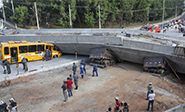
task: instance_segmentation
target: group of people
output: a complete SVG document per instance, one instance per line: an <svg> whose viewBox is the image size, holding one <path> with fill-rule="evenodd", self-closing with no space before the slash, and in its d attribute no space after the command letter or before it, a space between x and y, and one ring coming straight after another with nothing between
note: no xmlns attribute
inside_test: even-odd
<svg viewBox="0 0 185 112"><path fill-rule="evenodd" d="M1 101L0 102L0 112L17 112L17 104L14 99L15 98L10 98L9 100L10 104L8 106L5 102Z"/></svg>
<svg viewBox="0 0 185 112"><path fill-rule="evenodd" d="M69 99L67 98L73 96L72 89L73 91L73 87L72 85L74 81L75 87L74 89L77 90L78 88L78 78L79 78L77 74L77 67L75 63L74 62L72 67L73 77L70 73L69 77L67 77L67 81L64 81L62 86L60 87L63 89L64 101L65 102ZM79 67L80 71L80 74L82 79L84 78L84 74L86 74L85 64L86 66L86 64L84 60L82 60L80 64L80 69ZM94 72L96 72L96 76L98 76L97 68L97 64L94 64L93 69L93 75L91 76L94 76ZM68 92L68 96L67 94Z"/></svg>
<svg viewBox="0 0 185 112"><path fill-rule="evenodd" d="M73 77L70 73L69 77L67 77L67 81L64 81L64 82L61 88L63 89L64 101L65 103L68 99L68 97L72 97L73 96L72 89L73 91L73 86L72 85L74 80L75 88L76 91L78 88L78 75L76 74L77 66L76 67L75 63L73 63L72 72L73 70ZM67 94L68 92L68 96Z"/></svg>
<svg viewBox="0 0 185 112"><path fill-rule="evenodd" d="M115 97L115 101L116 103L114 107L114 110L113 111L116 112L129 112L129 104L128 106L127 102L122 101L121 103L118 97ZM109 107L107 112L112 112L112 109L113 108Z"/></svg>
<svg viewBox="0 0 185 112"><path fill-rule="evenodd" d="M10 63L7 59L3 59L2 61L2 65L4 69L4 72L2 73L6 74L10 74L11 72ZM25 70L25 72L28 71L27 60L26 58L22 57L21 58L21 62L23 65L23 70ZM18 66L17 65L17 67L18 67Z"/></svg>
<svg viewBox="0 0 185 112"><path fill-rule="evenodd" d="M151 81L147 87L148 91L147 92L147 96L146 100L150 100L148 102L148 108L145 110L149 111L150 109L150 104L151 106L151 111L153 112L154 99L155 95L153 88ZM120 102L118 97L115 97L115 101L116 103L114 107L114 112L129 112L129 107L127 103L125 102ZM111 112L112 111L111 107L109 107L107 112ZM123 106L123 108L122 109L119 107Z"/></svg>
<svg viewBox="0 0 185 112"><path fill-rule="evenodd" d="M146 100L149 100L148 105L147 111L149 111L150 106L151 104L151 111L153 111L153 107L155 94L153 88L151 81L147 87L148 91L147 93L147 97Z"/></svg>
<svg viewBox="0 0 185 112"><path fill-rule="evenodd" d="M7 59L3 59L2 61L2 65L4 69L4 72L2 73L6 74L10 74L11 72L10 63ZM22 57L21 58L21 62L23 65L23 70L25 70L25 72L28 71L27 60L26 58ZM48 49L47 48L45 53L46 59L46 61L51 60L51 55L52 57L51 51ZM17 67L18 69L18 66Z"/></svg>

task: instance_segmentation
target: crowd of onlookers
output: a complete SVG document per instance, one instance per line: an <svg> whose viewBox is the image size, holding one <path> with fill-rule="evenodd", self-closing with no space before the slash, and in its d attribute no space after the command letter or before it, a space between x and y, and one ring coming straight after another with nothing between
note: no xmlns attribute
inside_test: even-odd
<svg viewBox="0 0 185 112"><path fill-rule="evenodd" d="M69 77L67 77L67 80L62 83L64 84L60 87L63 89L64 101L65 103L68 99L68 97L72 97L73 95L73 91L72 93L73 89L73 83L74 81L75 87L74 89L77 90L78 88L78 78L79 78L77 74L77 67L75 63L74 62L72 67L73 77L70 73ZM80 74L82 79L84 78L84 74L86 74L86 70L85 66L86 64L84 60L82 60L80 64L80 69L79 67L80 71ZM98 76L97 67L98 67L97 64L94 64L93 67L93 75L91 76L94 76L94 71L96 74L96 76ZM67 94L68 92L68 96Z"/></svg>
<svg viewBox="0 0 185 112"><path fill-rule="evenodd" d="M151 111L153 112L154 111L153 106L154 108L154 101L155 93L154 92L152 83L150 82L148 86L147 87L148 92L147 90L147 96L146 100L149 100L148 103L147 109L145 110L149 111L151 106ZM115 97L115 103L116 103L114 107L113 112L129 112L129 107L128 103L123 101L121 103L118 97ZM112 112L112 108L110 107L109 107L107 112Z"/></svg>
<svg viewBox="0 0 185 112"><path fill-rule="evenodd" d="M164 33L170 28L174 29L173 28L180 30L178 31L184 33L185 33L185 27L184 29L185 21L180 19L175 19L177 20L168 21L170 22L158 25L147 25L140 28L140 30L152 32L160 33Z"/></svg>

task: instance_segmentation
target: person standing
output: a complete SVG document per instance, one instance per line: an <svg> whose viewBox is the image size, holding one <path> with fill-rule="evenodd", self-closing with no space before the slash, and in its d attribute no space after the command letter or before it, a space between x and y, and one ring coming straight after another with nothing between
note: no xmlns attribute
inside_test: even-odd
<svg viewBox="0 0 185 112"><path fill-rule="evenodd" d="M78 88L78 75L74 73L73 77L74 79L74 83L76 87L75 90L79 89Z"/></svg>
<svg viewBox="0 0 185 112"><path fill-rule="evenodd" d="M115 111L119 110L119 108L121 105L121 104L118 97L115 97L116 105L115 103L114 112L117 112Z"/></svg>
<svg viewBox="0 0 185 112"><path fill-rule="evenodd" d="M150 94L153 87L151 81L147 87L148 91L147 93L147 97L146 100L148 100L148 95Z"/></svg>
<svg viewBox="0 0 185 112"><path fill-rule="evenodd" d="M154 100L155 95L153 90L151 90L151 92L148 97L149 97L149 99L147 111L149 111L150 105L151 103L151 111L153 112L153 108Z"/></svg>
<svg viewBox="0 0 185 112"><path fill-rule="evenodd" d="M123 112L129 112L129 107L127 103L125 101L124 105Z"/></svg>
<svg viewBox="0 0 185 112"><path fill-rule="evenodd" d="M49 50L49 60L51 60L52 56L51 50Z"/></svg>
<svg viewBox="0 0 185 112"><path fill-rule="evenodd" d="M48 49L47 48L45 53L46 55L46 61L48 61L50 59L51 51Z"/></svg>
<svg viewBox="0 0 185 112"><path fill-rule="evenodd" d="M69 77L69 80L72 80L72 75L70 73Z"/></svg>
<svg viewBox="0 0 185 112"><path fill-rule="evenodd" d="M27 63L27 59L23 57L22 57L21 61L23 65L23 70L25 70L25 72L28 71Z"/></svg>
<svg viewBox="0 0 185 112"><path fill-rule="evenodd" d="M99 65L95 64L93 66L93 75L91 76L94 76L94 72L96 72L96 76L98 76L97 67Z"/></svg>
<svg viewBox="0 0 185 112"><path fill-rule="evenodd" d="M7 104L2 101L0 101L0 112L8 112L7 105Z"/></svg>
<svg viewBox="0 0 185 112"><path fill-rule="evenodd" d="M65 102L66 102L68 98L67 93L67 85L64 80L64 83L61 88L63 89L64 101Z"/></svg>
<svg viewBox="0 0 185 112"><path fill-rule="evenodd" d="M81 62L80 65L80 74L83 80L84 74L84 66Z"/></svg>
<svg viewBox="0 0 185 112"><path fill-rule="evenodd" d="M17 104L14 99L15 98L10 98L9 101L10 102L9 106L12 107L12 110L14 112L13 110L15 110L15 112L18 110L17 109Z"/></svg>
<svg viewBox="0 0 185 112"><path fill-rule="evenodd" d="M73 81L68 78L70 77L68 77L66 82L67 86L68 96L70 96L68 97L73 96L72 91L72 87Z"/></svg>
<svg viewBox="0 0 185 112"><path fill-rule="evenodd" d="M77 67L74 62L72 68L73 74L76 73Z"/></svg>
<svg viewBox="0 0 185 112"><path fill-rule="evenodd" d="M6 59L5 58L4 64L6 67L6 69L9 75L11 73L10 64L8 60Z"/></svg>
<svg viewBox="0 0 185 112"><path fill-rule="evenodd" d="M86 64L84 60L81 61L82 65L84 65L84 71L86 75L86 73L85 64L86 66Z"/></svg>

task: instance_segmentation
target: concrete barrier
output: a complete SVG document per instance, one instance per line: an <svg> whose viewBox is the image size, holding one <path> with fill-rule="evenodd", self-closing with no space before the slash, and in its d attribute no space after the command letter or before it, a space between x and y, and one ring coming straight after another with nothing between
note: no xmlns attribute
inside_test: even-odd
<svg viewBox="0 0 185 112"><path fill-rule="evenodd" d="M179 105L175 107L165 111L163 112L185 112L185 104L181 104L183 105Z"/></svg>

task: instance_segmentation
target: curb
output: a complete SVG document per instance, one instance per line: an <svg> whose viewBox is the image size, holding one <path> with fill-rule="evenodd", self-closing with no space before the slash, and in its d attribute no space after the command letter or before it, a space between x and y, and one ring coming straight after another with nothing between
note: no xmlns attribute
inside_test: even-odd
<svg viewBox="0 0 185 112"><path fill-rule="evenodd" d="M81 60L75 60L77 61L73 61L71 62L62 64L50 67L39 69L41 70L37 70L32 72L28 72L21 74L13 76L7 76L9 75L6 76L2 79L0 79L0 83L1 82L5 80L5 77L8 77L7 81L8 80L17 79L18 78L27 76L42 72L43 72L56 69L59 68L67 68L65 67L70 68L72 68L73 63L75 62L75 63L77 66L80 65ZM87 61L89 59L84 59L84 61Z"/></svg>

